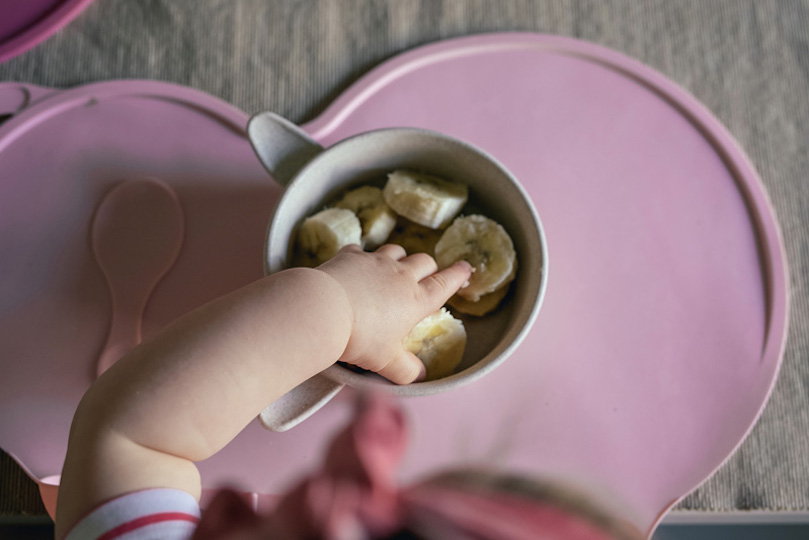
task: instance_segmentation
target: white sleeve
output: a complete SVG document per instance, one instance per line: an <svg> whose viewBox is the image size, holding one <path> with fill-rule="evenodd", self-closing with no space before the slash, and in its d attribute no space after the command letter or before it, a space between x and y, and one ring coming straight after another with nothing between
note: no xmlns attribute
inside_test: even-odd
<svg viewBox="0 0 809 540"><path fill-rule="evenodd" d="M194 497L184 491L173 489L150 489L127 494L108 501L96 508L71 529L64 540L186 540L191 537L199 520L200 512L198 503Z"/></svg>

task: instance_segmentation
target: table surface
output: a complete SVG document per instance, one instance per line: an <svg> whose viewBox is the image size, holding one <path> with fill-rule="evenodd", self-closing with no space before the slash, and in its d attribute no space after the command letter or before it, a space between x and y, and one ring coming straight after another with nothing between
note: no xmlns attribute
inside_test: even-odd
<svg viewBox="0 0 809 540"><path fill-rule="evenodd" d="M757 426L735 455L714 476L680 503L676 511L722 512L740 510L809 511L809 343L809 234L803 223L809 216L809 92L809 0L701 0L638 2L403 0L395 2L364 0L273 2L258 0L156 0L149 2L106 1L93 3L81 16L46 42L0 66L0 81L19 81L64 88L96 81L121 78L157 79L195 87L230 102L249 113L270 109L301 124L317 116L335 97L369 69L400 52L441 39L484 32L532 31L577 37L618 50L660 71L696 96L726 125L752 159L769 193L783 231L791 273L791 322L783 367L771 399ZM34 486L5 454L0 454L0 514L43 514Z"/></svg>

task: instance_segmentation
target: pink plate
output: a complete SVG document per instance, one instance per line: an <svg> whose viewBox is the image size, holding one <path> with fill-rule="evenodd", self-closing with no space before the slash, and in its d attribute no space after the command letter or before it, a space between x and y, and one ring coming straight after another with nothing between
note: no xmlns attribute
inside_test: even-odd
<svg viewBox="0 0 809 540"><path fill-rule="evenodd" d="M0 3L0 62L5 61L22 53L43 41L76 17L92 0L8 0Z"/></svg>
<svg viewBox="0 0 809 540"><path fill-rule="evenodd" d="M614 52L576 40L531 34L495 34L450 40L400 55L367 74L305 129L325 146L360 131L389 126L425 127L464 139L489 151L515 173L532 197L546 229L551 270L545 302L533 330L513 357L486 378L450 393L404 400L414 434L401 476L404 483L447 467L489 464L528 474L573 477L606 491L633 511L631 519L650 534L666 510L714 472L737 448L759 416L776 378L784 345L788 311L785 255L775 219L755 170L724 128L692 97L653 70ZM38 99L0 128L0 168L6 171L0 209L0 360L5 377L0 383L0 442L36 479L60 472L71 413L89 382L109 324L109 302L103 278L89 254L88 229L92 210L113 183L134 174L160 177L176 190L187 215L186 241L176 265L156 288L144 316L146 338L185 310L260 276L263 231L278 190L263 174L244 137L245 114L198 92L157 82L100 83ZM346 392L290 433L269 433L254 423L217 456L201 464L206 488L230 481L261 494L278 493L297 476L315 466L327 438L348 416Z"/></svg>

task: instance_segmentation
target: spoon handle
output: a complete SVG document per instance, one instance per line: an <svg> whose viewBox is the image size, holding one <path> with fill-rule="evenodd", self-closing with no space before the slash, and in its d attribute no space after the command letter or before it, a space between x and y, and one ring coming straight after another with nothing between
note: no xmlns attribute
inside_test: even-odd
<svg viewBox="0 0 809 540"><path fill-rule="evenodd" d="M108 337L97 364L97 376L101 375L122 357L133 349L140 343L142 338L141 329L142 309L135 313L131 310L113 309L111 322Z"/></svg>

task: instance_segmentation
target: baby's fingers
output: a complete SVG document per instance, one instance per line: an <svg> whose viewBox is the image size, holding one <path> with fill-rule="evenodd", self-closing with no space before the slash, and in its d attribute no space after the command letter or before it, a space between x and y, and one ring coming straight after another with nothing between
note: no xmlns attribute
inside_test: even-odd
<svg viewBox="0 0 809 540"><path fill-rule="evenodd" d="M434 258L425 253L416 253L406 257L401 260L402 265L408 267L416 279L420 281L436 272L438 268Z"/></svg>
<svg viewBox="0 0 809 540"><path fill-rule="evenodd" d="M447 268L431 275L420 281L420 285L427 307L430 312L437 310L440 307L468 281L471 275L471 266L465 261L460 261Z"/></svg>
<svg viewBox="0 0 809 540"><path fill-rule="evenodd" d="M384 367L376 373L396 384L408 384L422 379L426 374L426 368L419 358L407 351L402 350L400 354Z"/></svg>

